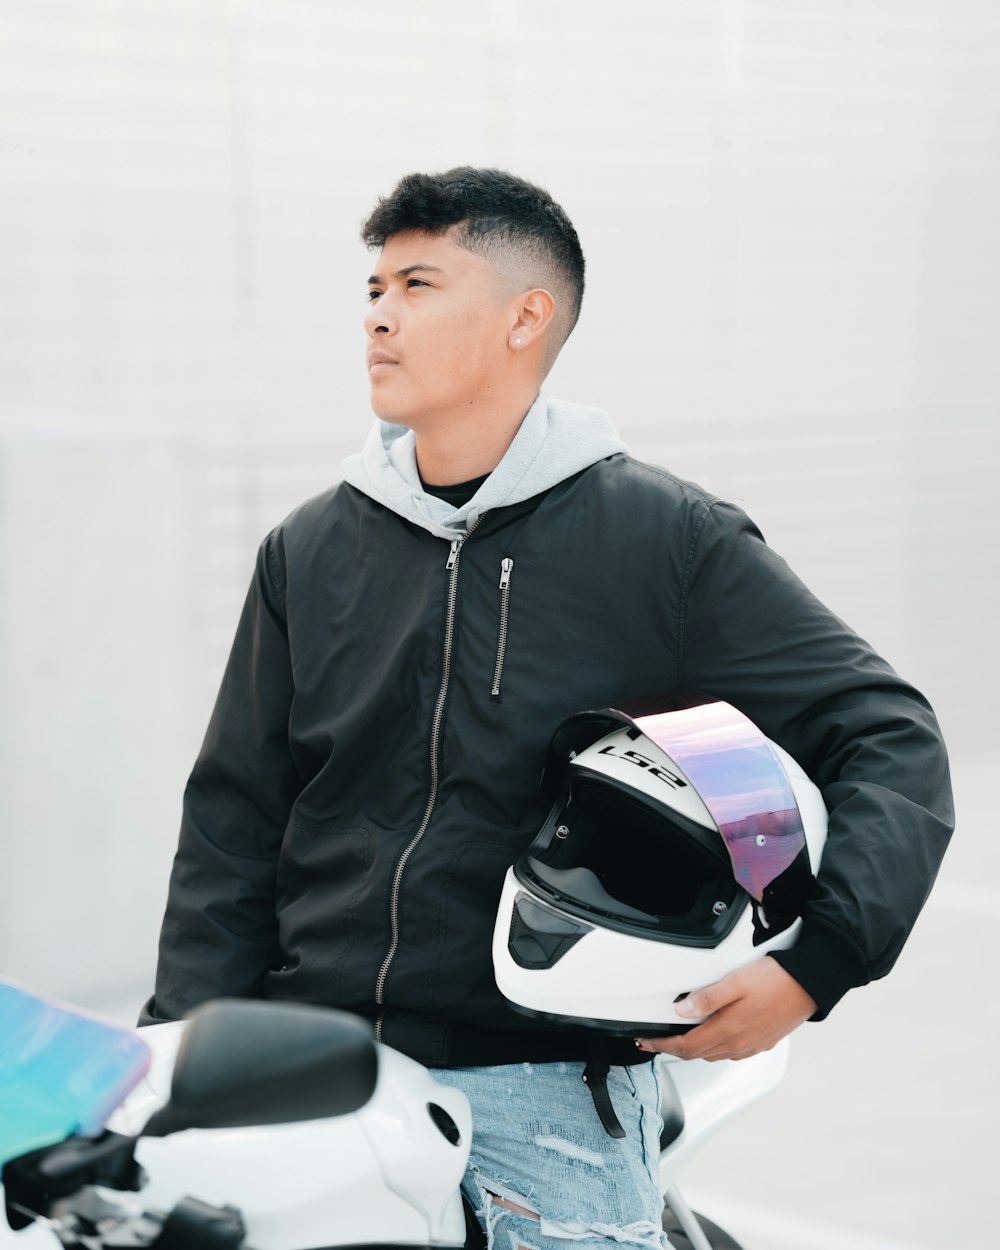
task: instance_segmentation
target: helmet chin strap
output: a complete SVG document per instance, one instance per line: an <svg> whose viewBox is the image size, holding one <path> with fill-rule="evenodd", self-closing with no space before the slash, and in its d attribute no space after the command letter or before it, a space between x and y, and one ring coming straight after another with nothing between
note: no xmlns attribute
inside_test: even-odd
<svg viewBox="0 0 1000 1250"><path fill-rule="evenodd" d="M607 1077L610 1067L598 1036L588 1042L588 1056L582 1079L590 1091L596 1111L607 1134L616 1139L624 1138L626 1133L617 1116L607 1086Z"/></svg>

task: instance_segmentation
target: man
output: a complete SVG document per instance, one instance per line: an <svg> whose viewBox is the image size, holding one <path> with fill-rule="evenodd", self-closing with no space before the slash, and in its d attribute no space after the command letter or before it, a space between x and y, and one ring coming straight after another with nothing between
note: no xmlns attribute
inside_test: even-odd
<svg viewBox="0 0 1000 1250"><path fill-rule="evenodd" d="M585 260L570 220L544 191L500 171L460 169L405 178L364 224L364 242L380 252L369 280L368 365L376 424L361 454L346 461L343 484L304 504L265 539L212 720L189 784L163 930L156 988L143 1020L168 1019L220 993L337 1005L369 1017L381 1039L432 1066L470 1095L478 1129L467 1187L492 1235L538 1246L573 1240L659 1245L655 1068L632 1044L520 1018L495 990L489 944L502 877L546 815L538 780L549 734L569 714L683 688L730 701L798 759L822 788L831 817L820 880L796 944L692 995L691 1016L709 1018L679 1039L642 1039L643 1047L686 1057L741 1057L769 1047L809 1017L822 1018L848 989L888 972L928 892L952 826L947 763L928 704L804 588L739 510L660 470L631 461L604 412L545 399L539 387L579 316ZM626 1138L607 1137L580 1077L597 1058Z"/></svg>

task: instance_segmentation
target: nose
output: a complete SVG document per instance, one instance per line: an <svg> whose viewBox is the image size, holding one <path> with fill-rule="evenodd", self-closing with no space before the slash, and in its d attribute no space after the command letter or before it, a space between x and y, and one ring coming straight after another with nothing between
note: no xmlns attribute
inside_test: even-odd
<svg viewBox="0 0 1000 1250"><path fill-rule="evenodd" d="M391 304L391 296L386 291L376 300L371 302L364 318L364 329L368 336L372 338L381 335L393 335L396 331L397 325Z"/></svg>

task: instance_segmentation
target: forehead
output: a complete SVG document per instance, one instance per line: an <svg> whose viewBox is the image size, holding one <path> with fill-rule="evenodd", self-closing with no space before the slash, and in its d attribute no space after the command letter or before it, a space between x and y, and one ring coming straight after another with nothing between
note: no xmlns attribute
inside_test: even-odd
<svg viewBox="0 0 1000 1250"><path fill-rule="evenodd" d="M492 278L494 269L490 262L455 243L450 233L434 234L416 230L397 233L387 239L378 258L370 280L379 284L421 269L434 269L446 277L473 279L478 278Z"/></svg>

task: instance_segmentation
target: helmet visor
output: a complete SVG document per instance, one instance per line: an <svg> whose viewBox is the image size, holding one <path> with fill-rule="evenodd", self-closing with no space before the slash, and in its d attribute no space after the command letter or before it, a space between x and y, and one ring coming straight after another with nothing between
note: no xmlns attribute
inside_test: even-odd
<svg viewBox="0 0 1000 1250"><path fill-rule="evenodd" d="M788 868L807 844L801 818L786 771L767 739L748 718L727 703L717 702L683 710L634 717L633 724L676 763L695 787L724 838L731 857L736 880L755 900L762 901L764 890Z"/></svg>

